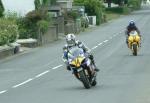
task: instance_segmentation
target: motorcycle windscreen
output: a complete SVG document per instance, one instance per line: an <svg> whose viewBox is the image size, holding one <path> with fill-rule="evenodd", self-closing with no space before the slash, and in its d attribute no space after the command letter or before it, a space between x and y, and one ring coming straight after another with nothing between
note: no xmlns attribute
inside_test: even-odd
<svg viewBox="0 0 150 103"><path fill-rule="evenodd" d="M83 49L78 47L74 47L70 49L68 55L68 59L70 64L78 67L80 66L82 62L85 58Z"/></svg>

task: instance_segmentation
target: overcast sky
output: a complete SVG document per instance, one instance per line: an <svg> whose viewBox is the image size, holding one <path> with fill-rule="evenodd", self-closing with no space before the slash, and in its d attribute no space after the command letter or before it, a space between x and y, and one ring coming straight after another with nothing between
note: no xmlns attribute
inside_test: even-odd
<svg viewBox="0 0 150 103"><path fill-rule="evenodd" d="M20 14L22 15L25 14L30 11L34 9L34 0L2 0L4 6L6 11L11 10L11 11L15 11Z"/></svg>

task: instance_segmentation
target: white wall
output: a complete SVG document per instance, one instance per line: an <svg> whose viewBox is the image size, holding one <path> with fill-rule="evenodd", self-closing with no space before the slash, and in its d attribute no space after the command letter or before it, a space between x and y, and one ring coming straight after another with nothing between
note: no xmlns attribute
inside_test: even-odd
<svg viewBox="0 0 150 103"><path fill-rule="evenodd" d="M2 0L5 10L6 11L11 10L9 11L14 11L20 14L20 15L24 15L28 12L32 10L34 10L34 0Z"/></svg>
<svg viewBox="0 0 150 103"><path fill-rule="evenodd" d="M150 4L150 0L147 0L147 3Z"/></svg>

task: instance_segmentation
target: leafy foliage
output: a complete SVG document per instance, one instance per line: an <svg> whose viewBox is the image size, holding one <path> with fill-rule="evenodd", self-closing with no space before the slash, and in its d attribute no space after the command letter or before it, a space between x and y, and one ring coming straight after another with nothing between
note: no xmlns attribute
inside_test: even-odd
<svg viewBox="0 0 150 103"><path fill-rule="evenodd" d="M99 25L103 20L102 21L104 12L104 6L101 4L103 3L102 0L76 0L73 2L77 5L84 5L85 7L85 12L89 14L88 15L92 16L90 15L96 15L97 19L97 25Z"/></svg>
<svg viewBox="0 0 150 103"><path fill-rule="evenodd" d="M56 0L34 0L35 8L35 10L43 9L47 6L49 6L56 3Z"/></svg>
<svg viewBox="0 0 150 103"><path fill-rule="evenodd" d="M38 38L39 28L41 32L44 33L45 33L47 29L50 24L51 20L51 15L49 14L48 13L46 6L47 5L52 1L50 0L35 0L34 2L35 6L35 10L28 12L25 17L22 17L18 19L17 23L19 27L19 30L20 38Z"/></svg>
<svg viewBox="0 0 150 103"><path fill-rule="evenodd" d="M128 6L134 9L140 9L142 1L143 0L129 0L128 2Z"/></svg>
<svg viewBox="0 0 150 103"><path fill-rule="evenodd" d="M17 38L18 36L18 27L15 22L10 20L11 19L1 18L0 21L0 45L2 45L14 42Z"/></svg>
<svg viewBox="0 0 150 103"><path fill-rule="evenodd" d="M124 6L124 4L128 4L128 6L130 6L134 9L138 9L142 6L141 5L142 0L112 0L112 2L119 5L120 6Z"/></svg>
<svg viewBox="0 0 150 103"><path fill-rule="evenodd" d="M49 24L48 23L48 22L44 20L41 20L37 22L37 25L42 33L44 34L48 29Z"/></svg>
<svg viewBox="0 0 150 103"><path fill-rule="evenodd" d="M76 20L78 17L79 16L78 12L74 11L67 11L66 14L67 12L66 16L67 15L66 19L71 19Z"/></svg>
<svg viewBox="0 0 150 103"><path fill-rule="evenodd" d="M25 18L22 18L18 19L18 23L19 29L20 38L39 38L37 37L38 35L38 29L41 28L42 28L43 31L47 30L47 26L49 20L50 23L50 19L48 18L50 18L46 11L43 13L42 13L38 10L34 10L26 14ZM47 23L45 23L46 21Z"/></svg>
<svg viewBox="0 0 150 103"><path fill-rule="evenodd" d="M0 17L4 16L3 15L4 9L4 7L1 0L0 1Z"/></svg>
<svg viewBox="0 0 150 103"><path fill-rule="evenodd" d="M130 11L131 10L127 7L113 7L109 8L106 8L107 13L108 12L111 12L119 14L128 14Z"/></svg>

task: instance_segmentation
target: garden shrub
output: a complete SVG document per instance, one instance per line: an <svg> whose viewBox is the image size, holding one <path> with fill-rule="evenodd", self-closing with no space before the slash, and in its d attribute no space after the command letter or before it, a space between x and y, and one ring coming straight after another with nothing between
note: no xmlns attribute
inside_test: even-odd
<svg viewBox="0 0 150 103"><path fill-rule="evenodd" d="M1 18L0 21L0 45L8 44L14 42L15 42L19 35L18 32L18 27L15 22L5 18Z"/></svg>
<svg viewBox="0 0 150 103"><path fill-rule="evenodd" d="M128 5L130 7L135 10L138 9L142 8L141 7L142 0L129 0Z"/></svg>
<svg viewBox="0 0 150 103"><path fill-rule="evenodd" d="M127 7L112 7L110 8L106 8L107 13L108 12L111 12L121 14L128 14L131 10Z"/></svg>

